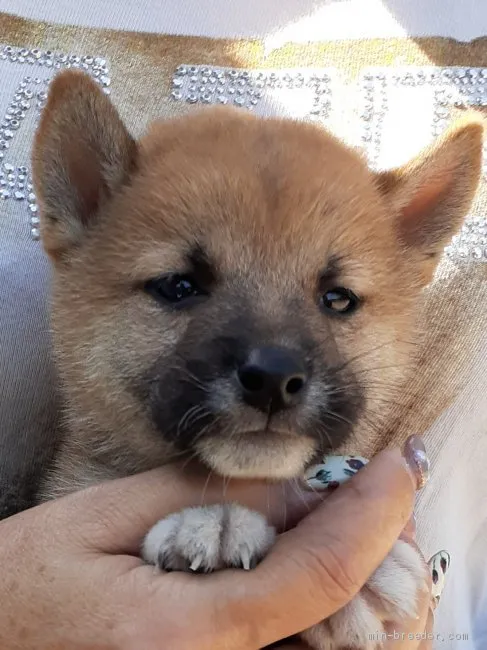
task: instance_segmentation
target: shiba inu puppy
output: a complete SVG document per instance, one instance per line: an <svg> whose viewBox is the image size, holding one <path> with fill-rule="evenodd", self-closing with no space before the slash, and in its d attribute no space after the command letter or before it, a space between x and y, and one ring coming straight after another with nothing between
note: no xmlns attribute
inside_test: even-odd
<svg viewBox="0 0 487 650"><path fill-rule="evenodd" d="M182 457L194 458L204 467L226 477L285 479L301 476L310 464L352 442L355 452L362 452L373 430L387 419L388 408L414 366L414 341L422 291L432 277L445 245L460 227L476 191L481 168L482 124L475 118L465 118L416 159L399 169L382 173L371 172L360 155L314 124L276 119L261 119L237 109L213 108L171 121L154 123L140 141L134 142L102 89L80 72L68 71L54 79L36 138L33 157L35 188L39 200L43 246L53 262L52 319L56 358L65 404L66 432L55 462L44 483L41 499L48 499L100 481L149 469ZM275 535L262 517L235 504L177 512L150 531L143 545L143 557L164 569L216 570L228 566L252 566L269 549ZM302 635L313 648L369 647L383 620L413 614L416 592L424 577L420 559L408 544L399 542L368 585L373 601L360 594L346 609Z"/></svg>

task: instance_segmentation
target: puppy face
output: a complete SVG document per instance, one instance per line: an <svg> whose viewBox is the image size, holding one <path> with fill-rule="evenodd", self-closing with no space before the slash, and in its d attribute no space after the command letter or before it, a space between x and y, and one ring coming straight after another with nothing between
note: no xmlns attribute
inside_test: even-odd
<svg viewBox="0 0 487 650"><path fill-rule="evenodd" d="M138 144L131 139L108 100L87 77L70 71L55 79L36 140L34 155L35 188L40 202L43 243L55 266L52 317L59 366L71 421L71 432L92 454L128 470L154 466L180 454L194 456L216 472L230 476L281 478L298 475L311 461L355 437L358 448L398 398L398 389L410 366L422 287L429 281L444 245L459 227L475 192L480 170L482 127L476 120L466 121L406 168L379 175L372 173L358 155L316 126L282 120L262 120L238 110L211 109L179 120L155 124Z"/></svg>

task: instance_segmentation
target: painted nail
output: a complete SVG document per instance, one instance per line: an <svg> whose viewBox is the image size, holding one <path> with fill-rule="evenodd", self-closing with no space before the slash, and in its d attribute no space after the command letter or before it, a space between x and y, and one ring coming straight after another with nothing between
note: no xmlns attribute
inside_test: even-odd
<svg viewBox="0 0 487 650"><path fill-rule="evenodd" d="M450 554L445 550L443 550L432 556L428 563L428 566L431 573L432 581L432 590L431 595L436 606L438 604L445 585L446 575L449 569L451 562Z"/></svg>
<svg viewBox="0 0 487 650"><path fill-rule="evenodd" d="M349 456L338 455L336 456L325 456L320 464L314 465L307 470L304 479L308 486L317 490L331 490L335 489L351 478L361 469L367 464L368 460L360 456Z"/></svg>
<svg viewBox="0 0 487 650"><path fill-rule="evenodd" d="M430 472L430 463L426 453L426 450L422 440L419 436L413 435L407 439L403 449L403 454L409 467L415 478L416 482L416 489L419 490L425 486L429 478Z"/></svg>

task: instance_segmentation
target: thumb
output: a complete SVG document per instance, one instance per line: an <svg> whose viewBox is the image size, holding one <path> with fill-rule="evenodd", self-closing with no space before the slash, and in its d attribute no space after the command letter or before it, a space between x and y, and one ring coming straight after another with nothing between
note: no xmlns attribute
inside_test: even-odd
<svg viewBox="0 0 487 650"><path fill-rule="evenodd" d="M238 620L243 629L242 634L258 635L258 647L262 647L312 626L332 614L350 601L385 557L399 536L412 512L416 484L399 449L381 453L292 530L283 534L268 555L256 569L239 577L237 582L234 572L224 572L208 577L207 585L212 580L217 593L225 593L230 611L238 611Z"/></svg>

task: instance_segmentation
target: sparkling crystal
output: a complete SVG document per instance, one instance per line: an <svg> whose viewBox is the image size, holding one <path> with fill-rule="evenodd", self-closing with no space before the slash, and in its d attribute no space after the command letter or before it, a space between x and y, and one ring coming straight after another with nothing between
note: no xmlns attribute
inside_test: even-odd
<svg viewBox="0 0 487 650"><path fill-rule="evenodd" d="M179 88L180 88L184 85L184 81L182 79L178 78L174 78L172 83L174 87Z"/></svg>
<svg viewBox="0 0 487 650"><path fill-rule="evenodd" d="M31 237L36 241L40 239L40 232L38 228L32 228L31 231Z"/></svg>
<svg viewBox="0 0 487 650"><path fill-rule="evenodd" d="M38 209L37 205L33 203L29 205L29 209L31 213L37 213Z"/></svg>
<svg viewBox="0 0 487 650"><path fill-rule="evenodd" d="M171 97L176 100L181 100L183 96L181 92L178 90L173 90L171 93Z"/></svg>
<svg viewBox="0 0 487 650"><path fill-rule="evenodd" d="M198 101L198 95L197 95L194 93L190 93L187 97L187 101L190 103L197 103Z"/></svg>
<svg viewBox="0 0 487 650"><path fill-rule="evenodd" d="M14 191L14 198L17 200L23 200L25 199L25 195L24 192L20 191L16 191L15 193Z"/></svg>

